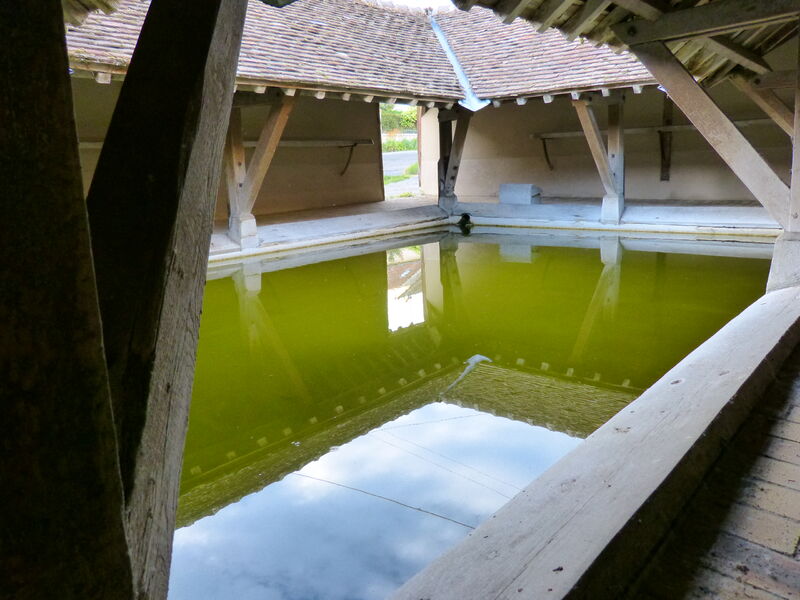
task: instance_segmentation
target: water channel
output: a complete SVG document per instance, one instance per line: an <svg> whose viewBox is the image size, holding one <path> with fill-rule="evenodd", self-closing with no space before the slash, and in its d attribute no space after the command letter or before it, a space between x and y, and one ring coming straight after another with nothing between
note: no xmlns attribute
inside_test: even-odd
<svg viewBox="0 0 800 600"><path fill-rule="evenodd" d="M170 588L170 599L196 598L365 600L383 598L464 536L764 292L769 268L768 244L625 244L616 239L455 235L449 233L378 251L284 269L272 262L232 268L207 281L194 392L186 444Z"/></svg>

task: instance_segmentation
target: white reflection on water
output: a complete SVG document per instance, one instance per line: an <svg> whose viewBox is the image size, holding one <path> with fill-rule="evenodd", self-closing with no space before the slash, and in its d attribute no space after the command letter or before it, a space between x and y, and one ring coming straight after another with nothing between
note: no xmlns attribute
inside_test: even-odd
<svg viewBox="0 0 800 600"><path fill-rule="evenodd" d="M172 600L228 598L269 600L358 599L383 598L471 530L454 522L476 526L581 440L556 432L449 404L433 403L395 420L336 449L295 473L175 533L170 592Z"/></svg>

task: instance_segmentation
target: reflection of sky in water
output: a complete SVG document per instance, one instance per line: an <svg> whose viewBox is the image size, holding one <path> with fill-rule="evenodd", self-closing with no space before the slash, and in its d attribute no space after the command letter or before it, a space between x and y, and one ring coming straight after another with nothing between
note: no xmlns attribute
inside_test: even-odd
<svg viewBox="0 0 800 600"><path fill-rule="evenodd" d="M581 440L564 434L448 404L434 403L416 410L338 448L286 478L176 532L170 586L170 598L226 598L271 600L383 598L470 531L463 524L476 526Z"/></svg>

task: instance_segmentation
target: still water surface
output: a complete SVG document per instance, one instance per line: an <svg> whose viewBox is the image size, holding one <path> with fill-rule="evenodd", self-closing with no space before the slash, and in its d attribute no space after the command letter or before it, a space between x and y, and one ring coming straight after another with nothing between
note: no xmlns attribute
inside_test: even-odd
<svg viewBox="0 0 800 600"><path fill-rule="evenodd" d="M449 236L436 242L266 273L250 267L207 283L194 393L187 438L169 598L382 599L480 523L763 292L769 267L768 260L651 252L594 249L534 246L518 240L501 244Z"/></svg>

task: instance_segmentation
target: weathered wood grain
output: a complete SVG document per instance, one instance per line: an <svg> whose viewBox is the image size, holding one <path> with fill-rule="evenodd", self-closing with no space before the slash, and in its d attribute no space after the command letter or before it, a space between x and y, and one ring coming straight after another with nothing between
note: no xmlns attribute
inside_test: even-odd
<svg viewBox="0 0 800 600"><path fill-rule="evenodd" d="M120 462L127 504L126 521L134 576L143 595L162 599L166 593L183 445L192 383L201 304L214 205L218 187L225 133L232 100L236 64L246 7L244 0L153 0L123 86L90 189L88 201L107 360L120 450Z"/></svg>
<svg viewBox="0 0 800 600"><path fill-rule="evenodd" d="M0 441L0 557L0 597L20 599L134 598L134 593L123 525L123 500L91 252L87 216L82 184L60 0L45 0L31 3L0 3L0 203L4 209L0 229L0 422L4 428Z"/></svg>

